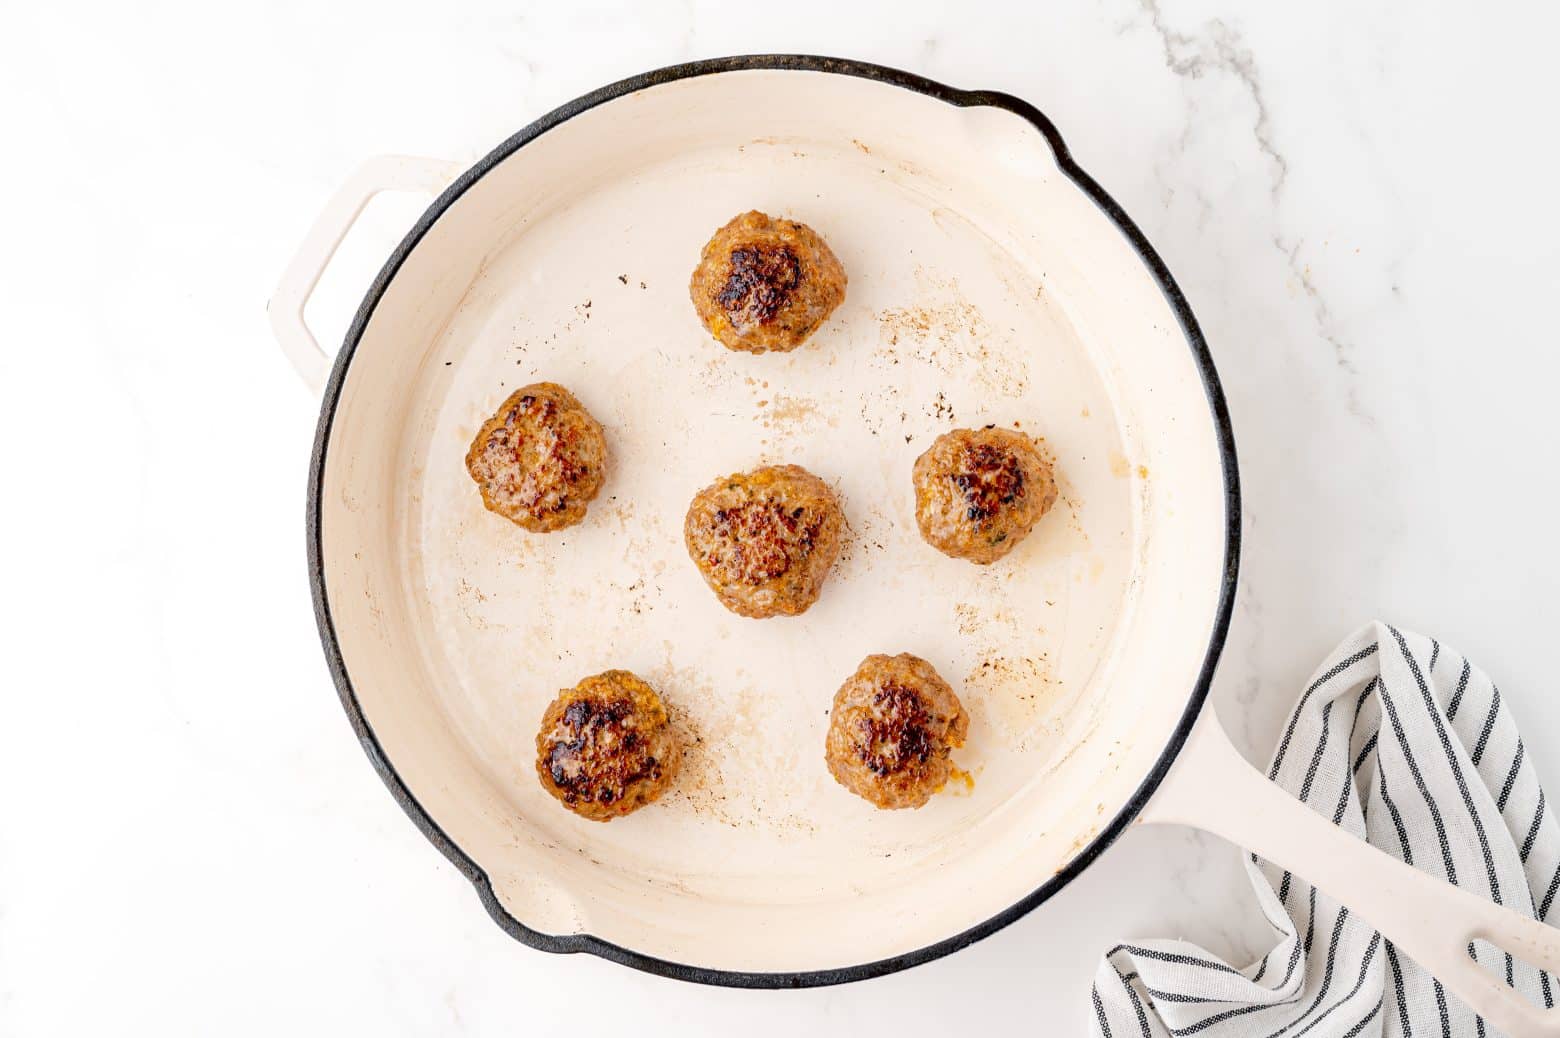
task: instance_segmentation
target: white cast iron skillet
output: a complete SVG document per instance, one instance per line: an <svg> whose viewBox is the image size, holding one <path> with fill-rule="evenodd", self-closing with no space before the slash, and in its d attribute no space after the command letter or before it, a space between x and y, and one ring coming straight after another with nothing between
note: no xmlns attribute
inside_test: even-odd
<svg viewBox="0 0 1560 1038"><path fill-rule="evenodd" d="M271 303L274 330L307 383L324 394L308 497L309 558L322 640L346 709L369 757L412 820L471 880L497 923L524 943L554 952L584 951L678 979L756 987L828 984L888 973L949 953L1013 921L1069 882L1133 819L1198 825L1297 871L1368 919L1503 1032L1545 1034L1543 1017L1468 958L1467 941L1480 936L1537 964L1560 967L1554 931L1429 878L1346 836L1246 766L1202 706L1229 617L1238 556L1239 506L1233 438L1214 368L1190 309L1159 258L1121 209L1075 164L1047 118L1008 95L963 92L881 67L821 58L776 56L702 61L605 87L538 120L464 173L428 159L374 159L328 205ZM819 603L801 618L750 621L723 611L684 554L679 527L690 496L715 477L762 462L803 463L839 488L851 540ZM903 651L929 658L960 692L974 719L961 760L974 778L915 812L877 812L832 783L821 760L830 696L866 653ZM536 724L555 691L611 666L633 669L661 688L693 744L677 788L660 802L607 826L578 820L545 796L532 772ZM850 274L848 300L803 350L757 357L724 351L698 326L685 287L705 238L749 207L806 221L825 236ZM543 378L568 384L608 429L614 469L582 527L538 538L485 511L461 464L474 430L516 386ZM947 559L920 542L911 512L910 464L940 431L1013 422L1042 438L1058 464L1063 499L1011 557L989 568ZM376 191L440 192L371 287L332 369L304 324L301 309L347 227Z"/></svg>

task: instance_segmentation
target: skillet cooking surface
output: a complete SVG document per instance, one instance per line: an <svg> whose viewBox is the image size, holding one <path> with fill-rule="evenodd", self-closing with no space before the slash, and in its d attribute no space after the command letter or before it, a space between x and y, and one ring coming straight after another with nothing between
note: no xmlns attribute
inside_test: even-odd
<svg viewBox="0 0 1560 1038"><path fill-rule="evenodd" d="M1189 313L1172 308L1145 242L1109 218L1054 153L1054 131L1026 106L821 59L748 59L680 69L610 88L506 143L436 203L370 293L328 389L315 472L317 600L345 702L393 791L434 840L478 882L494 915L521 939L555 950L585 949L691 979L767 984L838 981L901 967L974 939L1044 898L1136 812L1199 705L1227 616L1233 467L1215 384ZM718 475L774 461L803 464L837 488L851 531L821 600L801 618L749 621L722 610L684 553L680 523L690 497ZM917 812L878 812L833 784L821 760L831 695L868 652L924 655L950 681L972 714L970 740L954 759L972 774ZM556 690L612 666L633 669L661 689L690 744L682 775L666 799L606 826L567 814L540 789L533 772L535 725ZM748 207L810 223L829 241L851 277L846 302L801 350L758 357L726 351L701 329L687 296L687 279L709 234ZM461 462L474 431L514 387L543 378L568 385L607 428L613 468L584 525L543 538L485 512ZM913 518L909 467L940 431L1019 422L1057 462L1059 503L1008 559L987 568L945 558L920 541Z"/></svg>

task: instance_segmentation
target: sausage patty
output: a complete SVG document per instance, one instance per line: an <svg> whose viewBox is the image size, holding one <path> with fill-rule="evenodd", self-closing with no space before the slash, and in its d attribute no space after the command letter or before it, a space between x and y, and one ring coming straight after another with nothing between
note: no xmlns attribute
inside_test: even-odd
<svg viewBox="0 0 1560 1038"><path fill-rule="evenodd" d="M613 670L585 679L572 689L563 690L545 711L537 738L537 773L542 786L568 809L585 818L605 822L630 813L658 798L672 781L681 758L681 747L669 723L667 711L655 689L629 671Z"/></svg>
<svg viewBox="0 0 1560 1038"><path fill-rule="evenodd" d="M814 603L840 550L844 519L835 495L821 479L797 465L763 467L716 481L695 496L686 515L684 531L688 553L723 606L740 615L755 618L800 614Z"/></svg>
<svg viewBox="0 0 1560 1038"><path fill-rule="evenodd" d="M486 508L533 532L546 533L574 525L584 518L589 503L598 493L606 474L607 450L603 429L567 388L544 381L523 387L511 394L478 432L466 456L466 468L479 488Z"/></svg>
<svg viewBox="0 0 1560 1038"><path fill-rule="evenodd" d="M952 773L951 751L965 744L970 718L955 693L928 662L911 654L891 656L876 654L868 656L834 696L825 754L830 773L844 787L882 809L920 808L945 785Z"/></svg>
<svg viewBox="0 0 1560 1038"><path fill-rule="evenodd" d="M979 430L960 429L943 434L915 461L912 476L916 500L916 518L922 536L929 544L951 557L967 559L978 564L988 564L1005 556L1025 537L1056 500L1057 489L1051 466L1042 458L1030 436L1012 430L988 426Z"/></svg>
<svg viewBox="0 0 1560 1038"><path fill-rule="evenodd" d="M837 258L818 234L800 222L774 219L761 212L751 211L737 216L716 232L705 246L690 282L690 295L702 323L713 336L730 349L749 352L790 351L801 345L844 299L847 277Z"/></svg>

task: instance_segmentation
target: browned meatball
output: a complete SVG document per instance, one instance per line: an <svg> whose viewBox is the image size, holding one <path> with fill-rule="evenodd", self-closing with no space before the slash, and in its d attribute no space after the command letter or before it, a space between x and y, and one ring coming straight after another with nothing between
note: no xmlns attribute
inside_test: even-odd
<svg viewBox="0 0 1560 1038"><path fill-rule="evenodd" d="M841 264L821 238L809 227L796 221L776 220L756 210L736 217L718 231L705 246L690 283L690 295L700 319L711 334L730 349L758 353L795 350L844 299L847 279Z"/></svg>
<svg viewBox="0 0 1560 1038"><path fill-rule="evenodd" d="M917 523L924 539L944 554L986 565L1005 556L1025 537L1056 500L1057 488L1050 465L1042 458L1030 436L1011 430L988 426L980 430L958 429L942 435L917 459L913 468Z"/></svg>
<svg viewBox="0 0 1560 1038"><path fill-rule="evenodd" d="M580 523L606 476L607 447L602 427L567 389L551 382L531 384L515 391L480 429L466 456L466 468L479 487L485 507L532 532L545 533Z"/></svg>
<svg viewBox="0 0 1560 1038"><path fill-rule="evenodd" d="M928 662L908 653L894 656L871 654L835 694L826 745L826 759L830 772L841 785L882 809L919 808L944 787L953 772L950 751L965 744L970 718L952 689Z"/></svg>
<svg viewBox="0 0 1560 1038"><path fill-rule="evenodd" d="M573 688L562 691L545 712L537 738L537 773L543 787L568 809L587 819L604 822L630 813L658 798L672 781L681 758L681 747L669 724L668 711L653 688L629 671L613 670L585 679Z"/></svg>
<svg viewBox="0 0 1560 1038"><path fill-rule="evenodd" d="M740 615L755 618L801 614L817 599L829 571L839 553L844 522L837 499L824 481L797 465L764 467L722 479L701 490L691 502L685 521L685 542L690 556L724 607Z"/></svg>

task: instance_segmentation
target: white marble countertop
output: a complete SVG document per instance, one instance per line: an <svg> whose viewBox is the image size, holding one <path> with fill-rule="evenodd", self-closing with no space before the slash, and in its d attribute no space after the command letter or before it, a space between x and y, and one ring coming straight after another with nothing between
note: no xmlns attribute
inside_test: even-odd
<svg viewBox="0 0 1560 1038"><path fill-rule="evenodd" d="M1082 1033L1090 972L1119 936L1187 936L1243 962L1269 940L1231 847L1187 831L1135 829L1043 909L969 950L905 974L828 991L756 993L688 987L583 957L553 957L521 947L488 922L466 882L409 824L362 756L337 704L313 628L303 562L304 473L316 408L273 346L263 314L267 293L324 198L366 156L391 151L470 160L536 116L600 84L656 66L727 53L792 50L857 57L1027 98L1054 119L1078 159L1130 212L1167 260L1201 320L1229 393L1243 468L1246 548L1236 617L1214 693L1219 712L1248 756L1265 760L1306 672L1349 630L1376 615L1458 646L1498 680L1552 789L1560 775L1560 703L1544 676L1556 610L1554 387L1560 362L1547 312L1560 285L1554 133L1556 7L1434 11L1423 3L1254 6L1223 0L990 5L789 3L763 24L738 7L696 3L482 3L451 9L355 1L333 4L22 5L7 11L0 70L12 146L0 172L9 205L0 250L7 333L0 353L1 423L13 485L0 525L10 546L0 684L0 1031L6 1034L613 1033L876 1034L955 1023L976 1033ZM319 319L333 333L412 211L387 205L347 252Z"/></svg>

